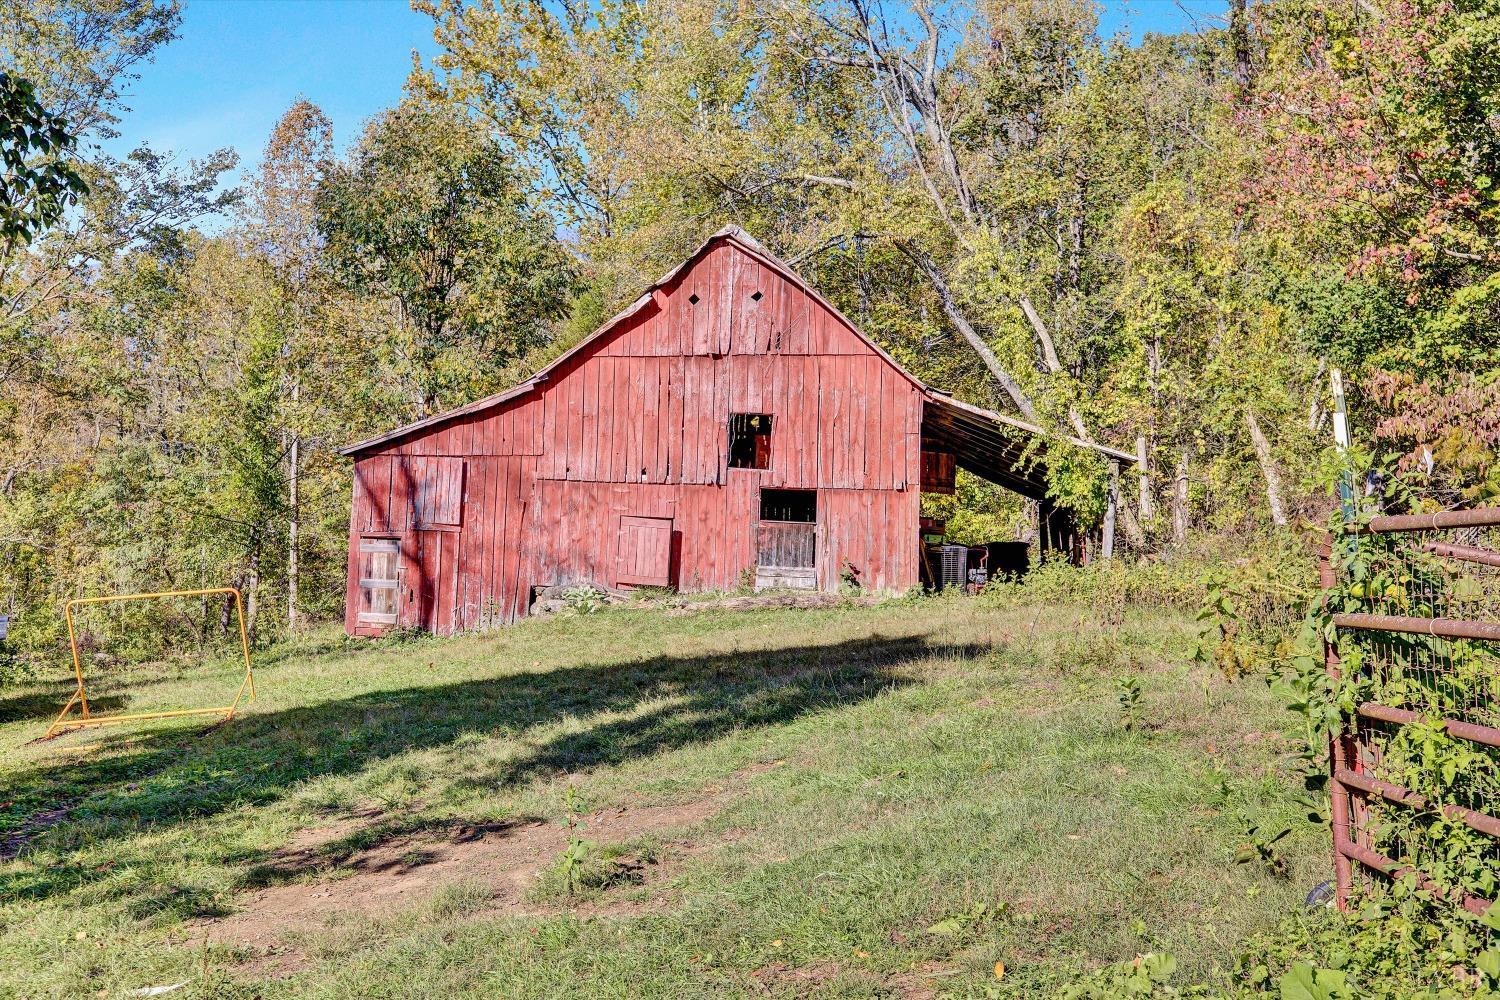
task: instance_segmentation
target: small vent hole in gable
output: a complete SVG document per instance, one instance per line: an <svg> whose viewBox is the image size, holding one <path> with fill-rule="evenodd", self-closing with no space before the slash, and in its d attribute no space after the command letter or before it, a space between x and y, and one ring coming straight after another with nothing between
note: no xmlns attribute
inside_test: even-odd
<svg viewBox="0 0 1500 1000"><path fill-rule="evenodd" d="M696 305L699 301L699 297L694 293L690 295L688 300L690 304Z"/></svg>
<svg viewBox="0 0 1500 1000"><path fill-rule="evenodd" d="M753 293L751 297L753 301L759 301L763 298L763 293L757 290L757 291Z"/></svg>

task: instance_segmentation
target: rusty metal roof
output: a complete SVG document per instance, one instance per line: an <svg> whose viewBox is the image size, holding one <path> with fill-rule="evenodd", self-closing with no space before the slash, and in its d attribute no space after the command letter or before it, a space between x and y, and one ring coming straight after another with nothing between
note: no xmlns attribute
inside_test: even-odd
<svg viewBox="0 0 1500 1000"><path fill-rule="evenodd" d="M927 387L922 426L923 446L953 454L959 467L1031 499L1043 499L1047 493L1046 462L1048 451L1061 441L1100 453L1109 459L1132 465L1136 462L1135 455L1074 437L1049 434L1039 426L1012 416L988 410L960 401L941 391Z"/></svg>

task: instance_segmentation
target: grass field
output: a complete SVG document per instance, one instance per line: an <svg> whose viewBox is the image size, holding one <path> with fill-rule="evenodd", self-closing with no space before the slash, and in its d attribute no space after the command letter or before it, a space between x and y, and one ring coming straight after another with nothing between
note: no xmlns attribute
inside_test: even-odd
<svg viewBox="0 0 1500 1000"><path fill-rule="evenodd" d="M527 622L491 636L351 644L331 630L263 659L258 703L226 727L181 721L108 729L33 743L67 692L60 683L0 694L0 996L124 996L141 987L187 983L170 997L1031 996L1084 970L1155 949L1176 953L1184 979L1225 982L1240 938L1269 929L1326 876L1326 845L1294 804L1282 713L1258 680L1228 683L1191 665L1193 623L1174 612L1136 609L1109 623L1085 606L1007 606L940 597L871 607L668 614L630 609ZM210 704L237 680L228 661L107 680L107 708ZM1271 864L1234 862L1250 828L1294 827ZM1118 681L1134 674L1141 685L1134 726L1124 717Z"/></svg>

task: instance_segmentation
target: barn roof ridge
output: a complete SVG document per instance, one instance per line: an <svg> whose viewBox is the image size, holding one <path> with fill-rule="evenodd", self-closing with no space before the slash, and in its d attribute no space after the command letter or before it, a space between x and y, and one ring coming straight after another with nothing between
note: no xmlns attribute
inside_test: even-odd
<svg viewBox="0 0 1500 1000"><path fill-rule="evenodd" d="M558 369L651 303L657 291L669 284L704 255L718 241L728 241L760 259L817 301L900 375L909 380L934 405L956 409L967 421L982 419L1044 438L1062 437L1024 420L956 400L950 392L932 387L906 370L898 361L849 319L796 271L739 226L730 223L704 240L694 251L639 294L630 304L524 381L511 388L401 426L339 449L339 454L349 456L432 427L501 405L536 390ZM1102 445L1069 436L1063 438L1071 443L1134 464L1136 456Z"/></svg>

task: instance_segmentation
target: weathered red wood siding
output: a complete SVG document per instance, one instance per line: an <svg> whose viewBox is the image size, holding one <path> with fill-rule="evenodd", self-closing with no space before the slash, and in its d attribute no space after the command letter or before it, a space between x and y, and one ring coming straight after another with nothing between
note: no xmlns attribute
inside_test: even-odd
<svg viewBox="0 0 1500 1000"><path fill-rule="evenodd" d="M510 621L526 612L532 587L577 581L617 583L621 517L671 518L674 583L684 590L734 587L753 564L761 487L818 490L818 577L820 588L835 588L846 565L867 588L904 588L917 583L917 537L922 399L915 384L810 294L754 254L724 239L654 292L651 303L565 360L535 389L515 399L420 430L357 455L350 539L349 631L356 631L357 545L363 535L401 539L401 623L445 633ZM438 455L464 459L462 513L457 530L426 530L411 524L421 460ZM739 412L772 415L770 468L728 469L728 418Z"/></svg>

